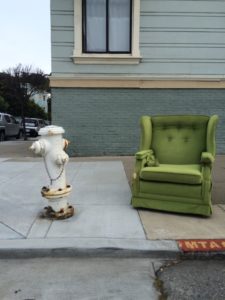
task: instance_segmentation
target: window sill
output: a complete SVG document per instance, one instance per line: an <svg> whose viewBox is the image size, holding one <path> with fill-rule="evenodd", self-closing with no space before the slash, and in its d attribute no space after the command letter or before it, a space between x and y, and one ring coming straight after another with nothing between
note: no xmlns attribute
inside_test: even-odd
<svg viewBox="0 0 225 300"><path fill-rule="evenodd" d="M139 64L140 62L141 57L136 55L137 56L130 54L83 54L77 55L75 54L72 58L74 63L77 64L111 64L109 65L116 64Z"/></svg>

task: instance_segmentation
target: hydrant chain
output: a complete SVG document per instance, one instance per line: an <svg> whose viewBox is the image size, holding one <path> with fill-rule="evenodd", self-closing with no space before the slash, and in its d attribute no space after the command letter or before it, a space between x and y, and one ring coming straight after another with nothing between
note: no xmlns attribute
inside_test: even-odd
<svg viewBox="0 0 225 300"><path fill-rule="evenodd" d="M63 162L62 168L59 174L56 178L51 178L51 177L47 164L45 157L43 157L44 161L45 167L46 170L51 183L52 185L52 183L60 178L64 170L65 166L65 162Z"/></svg>

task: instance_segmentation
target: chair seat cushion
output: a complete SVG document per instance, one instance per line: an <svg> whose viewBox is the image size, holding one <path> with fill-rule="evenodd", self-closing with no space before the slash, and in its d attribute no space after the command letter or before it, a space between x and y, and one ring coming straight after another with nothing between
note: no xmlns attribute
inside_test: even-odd
<svg viewBox="0 0 225 300"><path fill-rule="evenodd" d="M162 164L158 165L160 166L154 167L146 167L142 168L140 175L140 178L144 180L150 181L165 182L177 183L192 184L200 184L202 183L202 179L201 166L197 164L187 165L178 165Z"/></svg>

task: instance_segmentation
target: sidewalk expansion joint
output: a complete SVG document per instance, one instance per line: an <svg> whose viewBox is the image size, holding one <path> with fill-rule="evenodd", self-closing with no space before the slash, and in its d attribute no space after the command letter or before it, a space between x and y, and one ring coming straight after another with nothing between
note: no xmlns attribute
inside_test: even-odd
<svg viewBox="0 0 225 300"><path fill-rule="evenodd" d="M51 220L48 228L44 236L45 240L46 239L52 225L54 221L52 220Z"/></svg>
<svg viewBox="0 0 225 300"><path fill-rule="evenodd" d="M8 225L1 221L0 220L0 224L4 225L6 227L12 231L19 235L24 239L26 239L26 236L16 230Z"/></svg>
<svg viewBox="0 0 225 300"><path fill-rule="evenodd" d="M224 209L223 205L219 204L217 205L224 211L225 211L225 207Z"/></svg>
<svg viewBox="0 0 225 300"><path fill-rule="evenodd" d="M143 231L145 235L146 241L148 238L147 237L147 233L143 224L142 221L139 210L137 210L137 211L139 218Z"/></svg>

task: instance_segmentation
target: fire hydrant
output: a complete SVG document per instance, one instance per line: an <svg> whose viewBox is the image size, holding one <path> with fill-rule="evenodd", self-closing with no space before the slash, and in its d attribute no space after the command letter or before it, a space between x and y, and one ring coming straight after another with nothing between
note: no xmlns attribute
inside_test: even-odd
<svg viewBox="0 0 225 300"><path fill-rule="evenodd" d="M65 131L62 127L50 125L42 128L39 131L40 138L32 144L30 148L34 153L43 157L44 162L47 173L50 180L50 186L44 186L41 191L42 196L48 200L49 207L45 207L43 215L45 217L53 219L64 219L73 216L74 212L73 206L69 205L67 201L67 197L70 193L72 188L70 184L69 186L66 181L65 166L69 159L69 157L64 150L68 145L69 142L65 139L63 139L62 135Z"/></svg>

